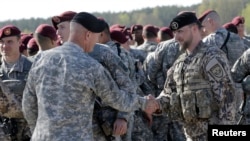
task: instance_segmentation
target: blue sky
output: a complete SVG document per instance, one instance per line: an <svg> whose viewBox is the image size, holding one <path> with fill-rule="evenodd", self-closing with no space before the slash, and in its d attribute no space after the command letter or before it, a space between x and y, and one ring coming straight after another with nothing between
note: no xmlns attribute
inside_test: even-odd
<svg viewBox="0 0 250 141"><path fill-rule="evenodd" d="M170 5L189 6L193 4L201 3L202 0L2 0L1 3L0 14L1 12L0 21L11 19L16 19L29 18L33 17L36 18L40 17L41 18L47 18L52 16L57 15L65 11L70 10L78 12L84 11L89 12L112 12L129 11L136 10L148 7L163 6Z"/></svg>

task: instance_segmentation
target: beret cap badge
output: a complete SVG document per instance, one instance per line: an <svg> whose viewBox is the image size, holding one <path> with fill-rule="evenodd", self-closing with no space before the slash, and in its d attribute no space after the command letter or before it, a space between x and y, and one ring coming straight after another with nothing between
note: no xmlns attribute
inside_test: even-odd
<svg viewBox="0 0 250 141"><path fill-rule="evenodd" d="M171 28L175 30L178 29L178 23L176 22L172 22L171 24Z"/></svg>
<svg viewBox="0 0 250 141"><path fill-rule="evenodd" d="M54 22L56 23L60 23L60 18L58 16L54 16L53 19Z"/></svg>
<svg viewBox="0 0 250 141"><path fill-rule="evenodd" d="M4 35L8 36L9 35L11 34L11 29L10 28L6 28L4 31Z"/></svg>

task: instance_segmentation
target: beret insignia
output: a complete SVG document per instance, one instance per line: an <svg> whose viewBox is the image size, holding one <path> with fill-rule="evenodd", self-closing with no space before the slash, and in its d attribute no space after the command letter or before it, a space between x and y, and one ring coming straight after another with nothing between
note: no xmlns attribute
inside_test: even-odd
<svg viewBox="0 0 250 141"><path fill-rule="evenodd" d="M11 34L11 29L10 28L6 28L4 31L4 35L8 36L9 35Z"/></svg>
<svg viewBox="0 0 250 141"><path fill-rule="evenodd" d="M60 18L56 16L54 18L53 16L53 21L56 23L60 23Z"/></svg>
<svg viewBox="0 0 250 141"><path fill-rule="evenodd" d="M172 22L171 24L171 28L175 30L178 29L178 23L176 22Z"/></svg>

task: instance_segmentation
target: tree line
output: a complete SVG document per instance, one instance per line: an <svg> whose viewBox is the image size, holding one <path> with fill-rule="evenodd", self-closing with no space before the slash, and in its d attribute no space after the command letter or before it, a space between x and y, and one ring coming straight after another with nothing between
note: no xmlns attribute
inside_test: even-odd
<svg viewBox="0 0 250 141"><path fill-rule="evenodd" d="M204 0L199 4L185 7L183 6L159 6L152 8L145 8L128 12L107 12L99 13L97 12L91 13L98 17L101 17L105 19L109 25L117 24L118 23L129 27L134 24L143 24L141 25L151 24L160 27L165 26L169 26L171 19L177 15L181 11L195 11L198 17L203 12L209 9L213 9L217 11L221 17L222 24L231 21L234 17L239 15L245 17L245 24L246 32L250 34L250 17L246 16L250 14L250 0ZM32 18L28 19L10 20L0 22L0 27L8 24L12 24L20 28L24 33L30 33L34 31L39 24L46 23L52 25L51 21L51 17L46 18ZM50 15L53 16L55 15Z"/></svg>

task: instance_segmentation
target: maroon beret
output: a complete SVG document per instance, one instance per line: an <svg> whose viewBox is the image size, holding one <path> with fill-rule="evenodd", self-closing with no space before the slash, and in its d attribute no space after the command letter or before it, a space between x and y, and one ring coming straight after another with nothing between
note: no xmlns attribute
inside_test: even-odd
<svg viewBox="0 0 250 141"><path fill-rule="evenodd" d="M202 15L198 17L199 22L202 23L203 21L206 17L206 16L212 12L215 12L215 10L214 10L208 9L210 10L207 10L201 14Z"/></svg>
<svg viewBox="0 0 250 141"><path fill-rule="evenodd" d="M33 39L30 39L27 45L28 50L29 49L33 49L38 51L39 49L36 41L35 38L31 38Z"/></svg>
<svg viewBox="0 0 250 141"><path fill-rule="evenodd" d="M133 39L130 31L131 31L130 27L125 27L122 31L123 35L124 33L127 38L132 40Z"/></svg>
<svg viewBox="0 0 250 141"><path fill-rule="evenodd" d="M174 36L172 30L168 27L161 27L160 30L161 31L164 33L168 34L172 39Z"/></svg>
<svg viewBox="0 0 250 141"><path fill-rule="evenodd" d="M158 29L156 29L156 27L150 24L147 25L146 24L143 28L143 31L150 32L154 34L156 37L157 35Z"/></svg>
<svg viewBox="0 0 250 141"><path fill-rule="evenodd" d="M34 35L23 33L21 33L21 41L22 43L20 47L19 46L19 50L22 54L23 51L27 49L27 45L29 41L33 36Z"/></svg>
<svg viewBox="0 0 250 141"><path fill-rule="evenodd" d="M21 31L15 26L12 25L8 25L3 27L0 29L0 39L5 38L3 37L17 36L21 35Z"/></svg>
<svg viewBox="0 0 250 141"><path fill-rule="evenodd" d="M236 25L236 26L240 24L244 24L245 22L245 21L244 17L240 16L238 16L234 18L233 17L232 24Z"/></svg>
<svg viewBox="0 0 250 141"><path fill-rule="evenodd" d="M238 34L238 31L237 26L230 22L226 23L222 26L229 31L233 32L234 33Z"/></svg>
<svg viewBox="0 0 250 141"><path fill-rule="evenodd" d="M42 35L42 36L50 38L52 40L56 41L57 39L56 29L53 27L47 24L41 24L36 28L35 33Z"/></svg>
<svg viewBox="0 0 250 141"><path fill-rule="evenodd" d="M143 26L139 24L135 24L131 26L131 32L133 35L134 31L138 30L142 30L143 28Z"/></svg>
<svg viewBox="0 0 250 141"><path fill-rule="evenodd" d="M114 24L110 26L110 30L117 29L123 30L126 26L118 24Z"/></svg>
<svg viewBox="0 0 250 141"><path fill-rule="evenodd" d="M36 38L31 38L33 39L30 39L27 45L27 49L29 54L31 54L35 52L39 51L39 48L35 39Z"/></svg>
<svg viewBox="0 0 250 141"><path fill-rule="evenodd" d="M122 44L123 44L128 41L128 37L127 39L126 36L122 31L114 29L115 30L111 30L110 33L111 39L116 41Z"/></svg>
<svg viewBox="0 0 250 141"><path fill-rule="evenodd" d="M73 18L77 13L73 11L66 11L62 13L58 16L53 16L52 19L52 23L55 29L59 28L57 26L57 25L62 22L69 21L71 21Z"/></svg>

